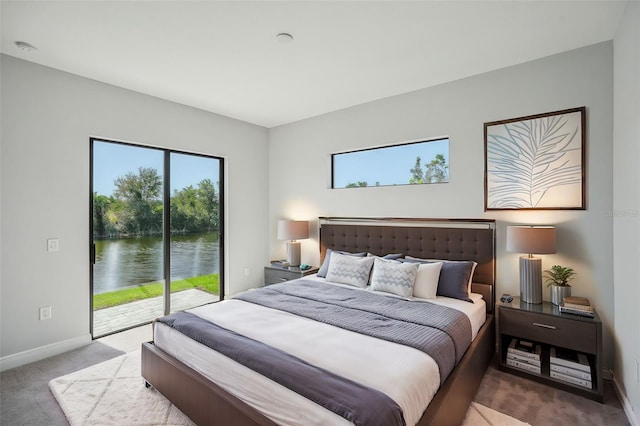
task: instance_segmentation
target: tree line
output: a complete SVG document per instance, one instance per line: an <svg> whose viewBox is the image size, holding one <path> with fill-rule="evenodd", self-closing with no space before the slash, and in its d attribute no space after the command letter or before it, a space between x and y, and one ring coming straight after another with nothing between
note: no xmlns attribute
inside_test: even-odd
<svg viewBox="0 0 640 426"><path fill-rule="evenodd" d="M409 170L411 174L407 184L413 184L436 183L448 181L448 171L449 167L443 154L437 154L432 161L424 165L424 170L423 167L421 157L417 155L414 167ZM367 187L369 182L363 181L359 181L354 183L348 183L345 188L363 187ZM376 182L374 186L380 186L380 182Z"/></svg>
<svg viewBox="0 0 640 426"><path fill-rule="evenodd" d="M163 182L156 169L140 167L137 173L130 172L114 180L115 191L110 196L94 193L93 202L93 236L99 238L150 235L160 235L163 231ZM219 231L219 197L214 184L210 179L204 179L194 187L190 185L180 190L174 190L170 200L171 218L171 233L189 233Z"/></svg>
<svg viewBox="0 0 640 426"><path fill-rule="evenodd" d="M437 154L432 161L424 165L424 171L421 162L421 157L417 155L414 167L410 169L411 177L408 182L411 184L436 183L448 181L448 169L449 167L443 154Z"/></svg>

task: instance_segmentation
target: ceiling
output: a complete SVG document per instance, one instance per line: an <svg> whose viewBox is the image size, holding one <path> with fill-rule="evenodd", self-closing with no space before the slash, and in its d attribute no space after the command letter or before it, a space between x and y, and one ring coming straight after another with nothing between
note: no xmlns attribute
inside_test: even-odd
<svg viewBox="0 0 640 426"><path fill-rule="evenodd" d="M1 1L2 53L100 81L267 127L272 127L386 97L408 92L600 42L613 39L627 2L613 1L324 1L108 1ZM38 49L27 53L16 48L15 41L26 41ZM288 32L295 38L291 43L278 42L276 34Z"/></svg>

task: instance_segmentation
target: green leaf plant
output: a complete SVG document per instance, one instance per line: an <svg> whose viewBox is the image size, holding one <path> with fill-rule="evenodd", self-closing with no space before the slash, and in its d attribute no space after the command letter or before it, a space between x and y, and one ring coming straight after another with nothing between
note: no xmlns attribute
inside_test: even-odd
<svg viewBox="0 0 640 426"><path fill-rule="evenodd" d="M545 271L545 281L548 286L569 286L568 282L576 275L575 271L572 268L559 265L553 265L551 268Z"/></svg>

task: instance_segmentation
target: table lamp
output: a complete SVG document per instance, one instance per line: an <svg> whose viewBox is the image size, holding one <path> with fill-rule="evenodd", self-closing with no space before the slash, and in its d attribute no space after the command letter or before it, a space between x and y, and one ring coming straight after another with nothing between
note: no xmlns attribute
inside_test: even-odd
<svg viewBox="0 0 640 426"><path fill-rule="evenodd" d="M523 302L534 304L542 304L542 267L541 258L532 256L535 254L551 254L556 253L556 236L555 227L551 226L507 226L506 249L508 252L527 253L527 256L521 256L519 263L520 285L520 297Z"/></svg>
<svg viewBox="0 0 640 426"><path fill-rule="evenodd" d="M287 244L287 260L290 266L299 266L301 258L301 243L296 240L309 238L309 230L308 221L279 220L277 228L277 238L280 240L289 240Z"/></svg>

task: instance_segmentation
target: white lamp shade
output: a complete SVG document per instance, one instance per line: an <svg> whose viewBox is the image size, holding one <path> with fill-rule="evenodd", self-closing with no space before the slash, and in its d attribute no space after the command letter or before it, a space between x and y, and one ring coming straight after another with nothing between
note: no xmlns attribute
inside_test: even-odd
<svg viewBox="0 0 640 426"><path fill-rule="evenodd" d="M509 252L535 254L551 254L556 253L556 229L552 226L507 226L506 249Z"/></svg>
<svg viewBox="0 0 640 426"><path fill-rule="evenodd" d="M299 221L283 220L279 220L277 228L277 238L280 240L294 240L305 239L309 237L309 228L308 221Z"/></svg>

